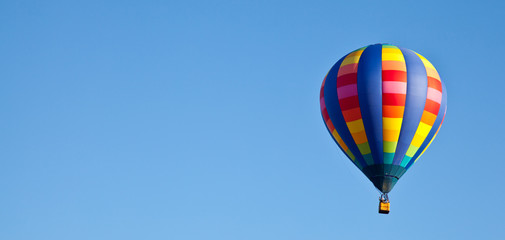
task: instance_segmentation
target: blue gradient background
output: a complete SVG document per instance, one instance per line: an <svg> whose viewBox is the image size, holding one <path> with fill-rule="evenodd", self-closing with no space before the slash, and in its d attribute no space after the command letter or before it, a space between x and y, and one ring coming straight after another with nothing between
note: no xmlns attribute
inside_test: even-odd
<svg viewBox="0 0 505 240"><path fill-rule="evenodd" d="M12 240L51 239L107 239L234 240L375 239L502 239L505 234L505 161L503 155L505 104L503 99L505 56L504 2L500 1L480 1L474 4L464 4L459 1L253 1L0 1L0 239ZM378 192L337 147L325 129L319 110L319 89L325 74L340 57L354 49L378 42L389 43L415 50L430 60L437 68L448 89L448 113L438 136L423 156L403 177L390 195L392 207L390 215L378 215Z"/></svg>

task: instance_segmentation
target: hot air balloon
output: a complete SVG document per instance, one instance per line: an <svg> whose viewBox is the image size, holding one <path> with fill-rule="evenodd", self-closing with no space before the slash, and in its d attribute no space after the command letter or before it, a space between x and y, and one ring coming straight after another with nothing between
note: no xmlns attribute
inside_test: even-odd
<svg viewBox="0 0 505 240"><path fill-rule="evenodd" d="M389 199L387 195L402 176L419 158L431 143L439 131L445 116L447 98L446 89L436 69L426 58L411 50L388 44L374 44L356 50L342 57L329 71L323 81L320 93L320 103L323 120L332 137L343 152L366 176L381 193L379 207L379 213L389 213Z"/></svg>

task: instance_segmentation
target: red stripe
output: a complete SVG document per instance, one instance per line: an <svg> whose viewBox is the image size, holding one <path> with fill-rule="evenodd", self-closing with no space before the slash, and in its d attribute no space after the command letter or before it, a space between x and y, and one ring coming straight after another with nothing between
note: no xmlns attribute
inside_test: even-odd
<svg viewBox="0 0 505 240"><path fill-rule="evenodd" d="M328 121L329 117L327 110L323 110L322 112L323 118L325 122Z"/></svg>
<svg viewBox="0 0 505 240"><path fill-rule="evenodd" d="M405 106L406 96L405 94L396 94L384 93L382 96L382 103L383 105L396 106Z"/></svg>
<svg viewBox="0 0 505 240"><path fill-rule="evenodd" d="M439 107L440 109L440 104L433 101L427 98L424 110L434 114L437 115L438 115Z"/></svg>
<svg viewBox="0 0 505 240"><path fill-rule="evenodd" d="M337 88L339 87L357 83L357 73L351 73L349 74L348 74L337 77Z"/></svg>
<svg viewBox="0 0 505 240"><path fill-rule="evenodd" d="M407 77L406 72L402 71L394 70L384 70L386 71L382 71L382 81L396 81L407 82Z"/></svg>
<svg viewBox="0 0 505 240"><path fill-rule="evenodd" d="M341 111L349 110L353 108L359 107L359 99L357 95L356 96L348 97L349 98L340 99L339 102L341 107Z"/></svg>

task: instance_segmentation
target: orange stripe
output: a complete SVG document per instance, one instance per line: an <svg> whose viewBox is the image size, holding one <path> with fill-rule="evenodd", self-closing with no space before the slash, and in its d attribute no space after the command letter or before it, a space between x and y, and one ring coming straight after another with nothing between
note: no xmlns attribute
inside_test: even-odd
<svg viewBox="0 0 505 240"><path fill-rule="evenodd" d="M329 118L328 121L326 121L327 126L331 133L332 132L333 132L334 129L335 131L335 128L331 120Z"/></svg>
<svg viewBox="0 0 505 240"><path fill-rule="evenodd" d="M368 141L366 135L365 131L360 131L362 132L353 133L352 136L356 144L360 144L364 143Z"/></svg>
<svg viewBox="0 0 505 240"><path fill-rule="evenodd" d="M442 91L442 86L440 81L431 77L428 77L428 87L429 87L439 90L441 93Z"/></svg>
<svg viewBox="0 0 505 240"><path fill-rule="evenodd" d="M397 61L382 61L382 69L383 71L387 70L391 70L406 71L406 66L405 62Z"/></svg>
<svg viewBox="0 0 505 240"><path fill-rule="evenodd" d="M400 130L393 130L383 129L383 141L396 142L398 141L398 137L400 132Z"/></svg>
<svg viewBox="0 0 505 240"><path fill-rule="evenodd" d="M422 122L431 126L433 126L434 123L436 119L437 115L434 114L427 111L424 111L422 115L421 122Z"/></svg>
<svg viewBox="0 0 505 240"><path fill-rule="evenodd" d="M404 106L397 106L383 105L382 107L383 113L383 117L396 118L402 118L404 113Z"/></svg>
<svg viewBox="0 0 505 240"><path fill-rule="evenodd" d="M353 63L355 64L350 64L340 67L337 74L337 77L347 74L352 73L356 73L357 71L358 63Z"/></svg>

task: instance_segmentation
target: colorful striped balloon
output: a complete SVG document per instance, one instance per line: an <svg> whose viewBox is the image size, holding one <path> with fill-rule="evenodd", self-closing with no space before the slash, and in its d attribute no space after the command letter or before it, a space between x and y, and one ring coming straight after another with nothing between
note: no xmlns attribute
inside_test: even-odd
<svg viewBox="0 0 505 240"><path fill-rule="evenodd" d="M342 58L333 66L326 76L321 87L320 98L321 111L325 123L328 130L341 149L351 160L372 182L382 193L388 193L399 179L425 151L437 134L445 117L446 109L446 89L433 65L425 58L411 50L387 44L375 44L355 50Z"/></svg>

